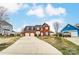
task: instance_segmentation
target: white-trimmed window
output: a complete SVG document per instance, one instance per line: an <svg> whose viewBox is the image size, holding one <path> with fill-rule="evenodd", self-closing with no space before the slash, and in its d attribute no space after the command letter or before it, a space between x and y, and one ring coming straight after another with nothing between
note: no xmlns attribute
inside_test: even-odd
<svg viewBox="0 0 79 59"><path fill-rule="evenodd" d="M48 30L48 27L45 27L46 30Z"/></svg>
<svg viewBox="0 0 79 59"><path fill-rule="evenodd" d="M30 28L33 30L34 28L35 27Z"/></svg>
<svg viewBox="0 0 79 59"><path fill-rule="evenodd" d="M27 27L27 30L29 30L29 27Z"/></svg>
<svg viewBox="0 0 79 59"><path fill-rule="evenodd" d="M37 27L37 31L38 30L41 28Z"/></svg>
<svg viewBox="0 0 79 59"><path fill-rule="evenodd" d="M41 36L43 36L43 33L41 33Z"/></svg>

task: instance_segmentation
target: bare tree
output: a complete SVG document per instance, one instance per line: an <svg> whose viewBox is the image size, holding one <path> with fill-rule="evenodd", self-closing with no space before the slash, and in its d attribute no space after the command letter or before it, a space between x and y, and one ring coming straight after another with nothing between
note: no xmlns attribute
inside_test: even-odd
<svg viewBox="0 0 79 59"><path fill-rule="evenodd" d="M0 20L8 20L9 19L7 11L7 8L0 6Z"/></svg>
<svg viewBox="0 0 79 59"><path fill-rule="evenodd" d="M54 22L53 26L54 24L54 28L56 34L57 34L59 30L60 24L59 22Z"/></svg>

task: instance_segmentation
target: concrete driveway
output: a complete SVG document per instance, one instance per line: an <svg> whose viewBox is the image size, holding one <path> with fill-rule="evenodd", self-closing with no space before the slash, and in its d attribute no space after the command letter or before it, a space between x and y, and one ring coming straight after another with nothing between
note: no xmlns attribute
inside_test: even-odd
<svg viewBox="0 0 79 59"><path fill-rule="evenodd" d="M77 45L79 45L79 37L68 37L70 38L65 38L68 40L76 44Z"/></svg>
<svg viewBox="0 0 79 59"><path fill-rule="evenodd" d="M0 54L9 54L7 55L12 54L18 55L16 54L23 55L21 54L26 55L32 54L31 55L33 54L36 55L43 54L41 55L46 54L44 55L48 54L57 55L61 55L62 53L55 48L49 44L35 37L23 37L21 38L16 42L12 45L2 51L1 52Z"/></svg>

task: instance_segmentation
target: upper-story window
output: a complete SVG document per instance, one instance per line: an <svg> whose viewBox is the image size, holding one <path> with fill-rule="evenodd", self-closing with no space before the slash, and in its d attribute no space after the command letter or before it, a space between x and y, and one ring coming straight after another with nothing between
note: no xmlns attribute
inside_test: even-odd
<svg viewBox="0 0 79 59"><path fill-rule="evenodd" d="M34 30L34 27L30 28L33 30Z"/></svg>
<svg viewBox="0 0 79 59"><path fill-rule="evenodd" d="M29 30L29 27L27 27L27 30Z"/></svg>
<svg viewBox="0 0 79 59"><path fill-rule="evenodd" d="M6 29L10 29L10 26L2 26L2 28Z"/></svg>
<svg viewBox="0 0 79 59"><path fill-rule="evenodd" d="M48 30L48 27L45 27L46 30Z"/></svg>
<svg viewBox="0 0 79 59"><path fill-rule="evenodd" d="M38 30L41 28L37 27L37 31Z"/></svg>

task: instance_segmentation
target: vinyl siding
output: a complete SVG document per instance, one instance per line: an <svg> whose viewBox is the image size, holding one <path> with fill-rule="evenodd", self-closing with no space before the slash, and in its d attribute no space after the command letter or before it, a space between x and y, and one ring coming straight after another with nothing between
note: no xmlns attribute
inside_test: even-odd
<svg viewBox="0 0 79 59"><path fill-rule="evenodd" d="M77 31L77 35L79 36L79 29L76 27L69 24L61 30L62 33L66 32L70 32Z"/></svg>

